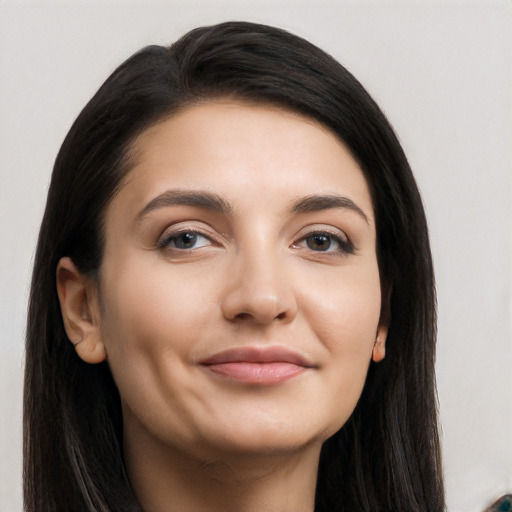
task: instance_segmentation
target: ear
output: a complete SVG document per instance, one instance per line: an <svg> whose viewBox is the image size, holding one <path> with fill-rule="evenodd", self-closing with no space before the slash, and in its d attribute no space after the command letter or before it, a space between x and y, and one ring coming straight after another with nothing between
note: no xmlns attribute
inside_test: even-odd
<svg viewBox="0 0 512 512"><path fill-rule="evenodd" d="M390 322L390 305L392 289L392 285L388 282L384 282L382 285L382 298L381 313L375 341L372 353L372 360L377 363L383 360L385 356L386 341Z"/></svg>
<svg viewBox="0 0 512 512"><path fill-rule="evenodd" d="M56 277L57 289L64 326L68 337L80 358L88 363L95 364L104 361L107 356L100 332L100 310L98 302L96 285L79 271L69 257L60 258L57 266Z"/></svg>
<svg viewBox="0 0 512 512"><path fill-rule="evenodd" d="M379 325L372 353L372 357L373 361L377 363L383 360L385 356L385 346L387 335L388 329L387 325Z"/></svg>

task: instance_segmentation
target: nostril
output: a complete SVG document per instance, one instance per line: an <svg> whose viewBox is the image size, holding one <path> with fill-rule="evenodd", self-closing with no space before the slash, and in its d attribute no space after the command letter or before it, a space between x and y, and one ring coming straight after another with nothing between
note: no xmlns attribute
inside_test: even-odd
<svg viewBox="0 0 512 512"><path fill-rule="evenodd" d="M255 316L251 314L246 312L240 312L242 313L238 313L235 318L239 320L243 320L253 316ZM275 319L273 320L282 320L286 318L286 312L282 312L273 318Z"/></svg>

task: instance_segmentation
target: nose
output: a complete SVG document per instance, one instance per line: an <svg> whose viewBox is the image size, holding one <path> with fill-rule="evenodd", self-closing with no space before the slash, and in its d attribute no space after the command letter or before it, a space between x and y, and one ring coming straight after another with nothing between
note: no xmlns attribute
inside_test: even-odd
<svg viewBox="0 0 512 512"><path fill-rule="evenodd" d="M290 323L297 315L297 304L291 280L275 255L264 254L260 251L249 255L239 254L235 263L226 281L225 292L222 301L222 309L224 317L231 322L251 322L262 325L278 321L284 323Z"/></svg>

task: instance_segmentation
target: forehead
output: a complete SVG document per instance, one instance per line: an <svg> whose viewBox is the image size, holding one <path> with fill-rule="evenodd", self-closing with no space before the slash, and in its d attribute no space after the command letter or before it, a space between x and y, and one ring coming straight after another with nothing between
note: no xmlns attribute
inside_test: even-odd
<svg viewBox="0 0 512 512"><path fill-rule="evenodd" d="M336 193L354 196L368 215L372 216L372 205L366 181L359 166L343 143L331 130L314 120L285 109L262 105L253 105L225 100L192 106L152 126L139 136L131 148L131 168L125 178L120 195L137 202L149 201L169 188L212 190L229 197L231 202L244 204L248 196L272 197L276 202L314 193Z"/></svg>

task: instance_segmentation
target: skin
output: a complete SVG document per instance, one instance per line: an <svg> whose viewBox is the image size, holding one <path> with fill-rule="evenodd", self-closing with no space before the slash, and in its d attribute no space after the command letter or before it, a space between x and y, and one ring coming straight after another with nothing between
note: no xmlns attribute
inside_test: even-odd
<svg viewBox="0 0 512 512"><path fill-rule="evenodd" d="M307 118L280 109L225 100L193 106L150 128L133 144L134 165L106 212L104 254L99 285L82 276L67 257L59 261L57 284L66 330L80 357L91 364L107 358L122 399L125 458L130 479L144 510L153 512L186 511L312 511L321 444L344 425L359 399L370 361L383 359L387 326L380 321L381 297L374 216L369 190L361 170L343 144L325 127ZM309 364L295 375L276 383L248 382L214 373L200 363L221 351L248 347L258 349L277 347L292 351ZM165 204L161 197L169 192L173 199L187 191L218 194L229 210L221 212L196 204ZM346 197L345 205L306 211L290 211L291 204L315 195Z"/></svg>

